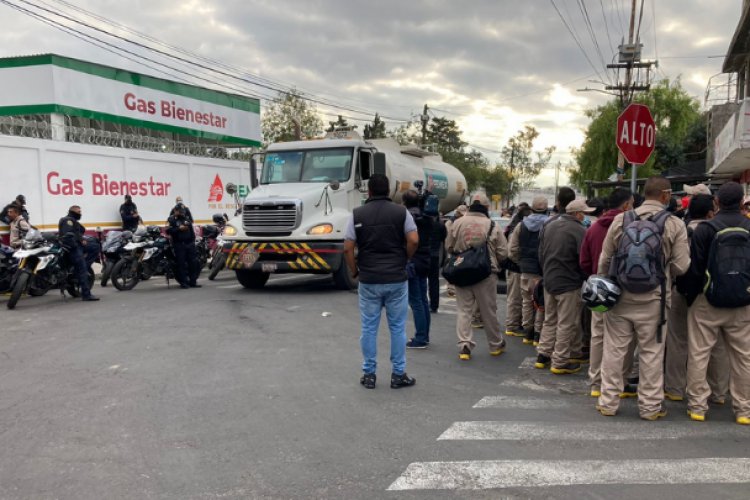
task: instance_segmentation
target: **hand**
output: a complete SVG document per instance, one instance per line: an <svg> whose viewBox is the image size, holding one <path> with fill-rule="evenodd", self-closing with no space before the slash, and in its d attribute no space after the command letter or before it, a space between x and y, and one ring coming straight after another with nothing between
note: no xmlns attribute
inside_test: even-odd
<svg viewBox="0 0 750 500"><path fill-rule="evenodd" d="M89 243L87 241L86 239L82 239L81 242L82 245L85 246Z"/></svg>
<svg viewBox="0 0 750 500"><path fill-rule="evenodd" d="M186 225L181 225L180 224L179 231L183 232L188 231L188 226Z"/></svg>

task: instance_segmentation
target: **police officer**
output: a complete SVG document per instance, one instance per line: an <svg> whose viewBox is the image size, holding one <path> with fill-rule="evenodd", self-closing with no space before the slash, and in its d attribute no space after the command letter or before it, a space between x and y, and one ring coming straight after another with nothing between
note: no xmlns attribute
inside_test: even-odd
<svg viewBox="0 0 750 500"><path fill-rule="evenodd" d="M171 237L177 265L177 280L180 284L180 288L184 289L191 288L199 288L202 286L196 283L200 271L198 266L197 253L195 243L195 234L193 228L193 221L186 213L186 206L179 204L173 208L172 213L168 219L168 232Z"/></svg>
<svg viewBox="0 0 750 500"><path fill-rule="evenodd" d="M98 250L93 244L88 242L84 237L85 231L85 227L80 224L82 214L80 206L75 205L70 207L68 215L59 220L58 236L62 245L68 252L69 257L74 268L80 286L82 301L97 301L100 299L91 294L88 269L95 258Z"/></svg>
<svg viewBox="0 0 750 500"><path fill-rule="evenodd" d="M129 231L133 232L136 230L141 219L138 213L136 204L132 201L132 197L129 195L125 195L125 202L120 206L119 210L122 221L122 227L124 231Z"/></svg>

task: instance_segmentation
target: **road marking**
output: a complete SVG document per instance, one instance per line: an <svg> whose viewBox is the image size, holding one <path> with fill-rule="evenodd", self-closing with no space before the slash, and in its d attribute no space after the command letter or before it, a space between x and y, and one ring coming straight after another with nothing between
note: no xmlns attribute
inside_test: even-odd
<svg viewBox="0 0 750 500"><path fill-rule="evenodd" d="M500 383L500 386L505 387L529 390L536 392L555 393L559 391L551 386L541 385L532 380L525 378L521 380L515 379L508 379Z"/></svg>
<svg viewBox="0 0 750 500"><path fill-rule="evenodd" d="M631 484L671 485L680 484L744 484L750 482L750 458L701 458L668 460L660 459L614 460L523 460L444 462L418 462L410 464L402 474L387 490L469 490L582 485Z"/></svg>
<svg viewBox="0 0 750 500"><path fill-rule="evenodd" d="M527 397L501 396L486 396L473 406L473 408L496 408L519 409L554 409L567 408L573 406L571 401L559 399L555 400L551 399L544 399Z"/></svg>
<svg viewBox="0 0 750 500"><path fill-rule="evenodd" d="M528 357L523 360L523 362L519 365L518 369L531 369L535 368L536 357Z"/></svg>
<svg viewBox="0 0 750 500"><path fill-rule="evenodd" d="M233 284L231 285L225 285L217 286L214 288L223 289L231 289L240 288L243 286L240 284Z"/></svg>
<svg viewBox="0 0 750 500"><path fill-rule="evenodd" d="M437 440L490 440L527 441L553 440L574 441L663 440L713 438L746 438L750 440L750 433L736 424L712 422L711 425L700 425L690 421L678 422L664 422L658 423L622 420L611 416L609 421L591 422L529 422L507 421L472 421L454 422ZM591 411L594 412L593 403L590 403Z"/></svg>

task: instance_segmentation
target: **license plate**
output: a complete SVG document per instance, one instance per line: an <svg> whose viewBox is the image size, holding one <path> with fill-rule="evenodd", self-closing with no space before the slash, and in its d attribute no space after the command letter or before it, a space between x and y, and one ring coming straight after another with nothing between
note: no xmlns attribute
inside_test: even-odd
<svg viewBox="0 0 750 500"><path fill-rule="evenodd" d="M259 254L255 248L249 246L240 253L239 258L240 265L244 268L251 268L257 261L259 257Z"/></svg>
<svg viewBox="0 0 750 500"><path fill-rule="evenodd" d="M276 271L277 269L277 264L275 263L262 263L261 268L262 266L262 272L267 272L272 273Z"/></svg>

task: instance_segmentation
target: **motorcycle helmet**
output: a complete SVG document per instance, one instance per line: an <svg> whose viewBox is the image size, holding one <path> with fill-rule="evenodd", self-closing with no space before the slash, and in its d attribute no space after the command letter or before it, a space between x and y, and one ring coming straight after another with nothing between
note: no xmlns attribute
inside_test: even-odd
<svg viewBox="0 0 750 500"><path fill-rule="evenodd" d="M613 280L605 276L597 275L592 275L587 279L582 288L581 293L582 299L585 305L591 310L597 312L606 312L616 305L621 295L621 289Z"/></svg>
<svg viewBox="0 0 750 500"><path fill-rule="evenodd" d="M535 309L541 312L544 312L544 295L543 280L539 280L532 290L532 303Z"/></svg>
<svg viewBox="0 0 750 500"><path fill-rule="evenodd" d="M152 225L148 226L147 226L146 230L148 235L152 238L157 238L162 235L161 234L161 229L159 226Z"/></svg>
<svg viewBox="0 0 750 500"><path fill-rule="evenodd" d="M226 221L223 214L221 214L217 213L212 216L212 221L217 225L223 225L227 222Z"/></svg>

